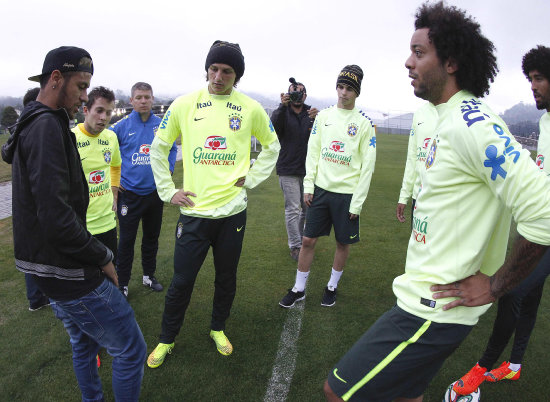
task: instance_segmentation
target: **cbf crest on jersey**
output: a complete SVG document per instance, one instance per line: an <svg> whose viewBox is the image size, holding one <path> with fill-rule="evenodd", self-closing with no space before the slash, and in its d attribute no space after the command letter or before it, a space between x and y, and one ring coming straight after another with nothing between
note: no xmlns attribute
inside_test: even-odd
<svg viewBox="0 0 550 402"><path fill-rule="evenodd" d="M350 123L347 129L347 134L351 137L353 137L357 135L358 131L358 126L353 123Z"/></svg>
<svg viewBox="0 0 550 402"><path fill-rule="evenodd" d="M437 140L433 138L432 144L430 147L428 155L426 159L426 169L428 169L432 166L433 166L435 160L437 148Z"/></svg>
<svg viewBox="0 0 550 402"><path fill-rule="evenodd" d="M232 131L236 132L236 131L240 130L240 129L242 125L242 116L236 113L229 116L229 127Z"/></svg>
<svg viewBox="0 0 550 402"><path fill-rule="evenodd" d="M110 164L112 157L110 149L105 149L101 152L103 152L104 159L107 164Z"/></svg>

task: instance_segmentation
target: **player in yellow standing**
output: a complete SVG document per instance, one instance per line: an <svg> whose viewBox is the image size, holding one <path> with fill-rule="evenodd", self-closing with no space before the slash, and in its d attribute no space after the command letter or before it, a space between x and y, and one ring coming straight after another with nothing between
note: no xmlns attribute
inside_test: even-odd
<svg viewBox="0 0 550 402"><path fill-rule="evenodd" d="M115 262L117 253L116 206L120 176L121 158L116 134L107 128L111 119L115 106L115 95L110 89L100 86L91 90L88 95L88 100L83 109L85 116L85 121L72 129L76 137L78 149L89 190L89 203L86 216L87 230L112 251ZM101 366L99 355L97 355L97 367Z"/></svg>
<svg viewBox="0 0 550 402"><path fill-rule="evenodd" d="M89 204L86 217L87 229L113 252L115 261L117 250L116 208L121 166L121 159L117 137L115 133L107 128L115 107L115 96L113 91L101 86L91 90L88 95L88 101L84 107L85 121L72 129L77 139L77 145L86 179L89 187Z"/></svg>
<svg viewBox="0 0 550 402"><path fill-rule="evenodd" d="M177 98L170 107L161 123L151 150L151 163L158 192L162 200L180 206L181 215L177 224L174 257L174 275L166 297L159 343L146 361L151 369L160 366L174 346L174 340L180 329L192 294L195 279L211 246L213 251L215 271L215 287L210 335L221 355L230 355L234 349L223 331L236 293L236 276L246 225L247 189L252 189L268 177L276 162L280 146L269 118L260 104L233 88L242 76L245 68L244 58L238 44L216 40L209 51L205 65L208 87ZM181 140L184 173L183 188L177 190L171 177L167 158L171 145L179 135ZM252 169L250 167L250 147L252 134L262 143L262 150Z"/></svg>
<svg viewBox="0 0 550 402"><path fill-rule="evenodd" d="M336 290L349 254L350 245L359 241L359 217L363 204L366 199L374 169L376 154L376 137L372 121L354 105L360 93L363 73L358 65L347 65L339 73L336 84L338 104L322 111L317 116L309 139L306 161L306 175L304 179L304 200L308 207L301 251L299 256L295 284L279 302L280 307L291 308L296 302L305 299L305 287L314 255L314 249L319 236L327 236L334 226L336 246L330 278L324 291L321 305L327 307L333 306L336 301Z"/></svg>
<svg viewBox="0 0 550 402"><path fill-rule="evenodd" d="M416 12L415 29L410 42L410 55L405 63L416 96L432 103L437 110L438 119L424 167L420 170L422 189L419 193L413 218L416 231L410 234L404 273L392 282L397 304L377 320L331 370L324 388L327 401L374 400L421 402L425 390L444 362L462 342L492 302L505 294L527 276L550 245L550 189L546 178L538 170L529 153L517 143L502 120L480 98L488 92L497 70L494 46L481 32L479 24L462 10L439 1L423 3ZM506 259L510 224L512 215L517 223L518 238Z"/></svg>

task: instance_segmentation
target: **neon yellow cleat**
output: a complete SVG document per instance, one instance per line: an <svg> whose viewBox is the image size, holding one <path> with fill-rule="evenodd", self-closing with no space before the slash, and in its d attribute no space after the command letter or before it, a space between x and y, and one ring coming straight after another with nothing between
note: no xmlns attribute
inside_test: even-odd
<svg viewBox="0 0 550 402"><path fill-rule="evenodd" d="M168 344L163 343L159 343L157 346L149 356L147 360L147 363L150 368L156 368L163 364L165 359L166 355L171 353L174 347L174 343Z"/></svg>
<svg viewBox="0 0 550 402"><path fill-rule="evenodd" d="M231 354L233 350L233 347L224 333L224 331L218 331L210 330L210 336L214 341L216 345L217 349L222 355L227 356Z"/></svg>

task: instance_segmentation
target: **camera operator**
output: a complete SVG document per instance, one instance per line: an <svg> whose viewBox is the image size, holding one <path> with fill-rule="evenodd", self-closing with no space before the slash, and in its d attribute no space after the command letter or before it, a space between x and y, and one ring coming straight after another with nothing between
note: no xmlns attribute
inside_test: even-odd
<svg viewBox="0 0 550 402"><path fill-rule="evenodd" d="M304 85L293 78L289 78L290 84L287 93L281 93L281 103L277 109L273 111L271 118L281 145L281 149L276 166L276 170L285 200L285 220L291 257L297 262L302 242L306 206L303 199L303 179L305 175L305 162L309 137L314 120L318 110L304 103L307 97L306 89Z"/></svg>

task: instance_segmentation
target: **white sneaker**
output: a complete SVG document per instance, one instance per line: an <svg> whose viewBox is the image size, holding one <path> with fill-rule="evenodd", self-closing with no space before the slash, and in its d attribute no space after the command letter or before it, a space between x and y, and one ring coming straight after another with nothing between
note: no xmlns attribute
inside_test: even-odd
<svg viewBox="0 0 550 402"><path fill-rule="evenodd" d="M127 297L128 299L128 286L119 286L119 289L126 299Z"/></svg>

